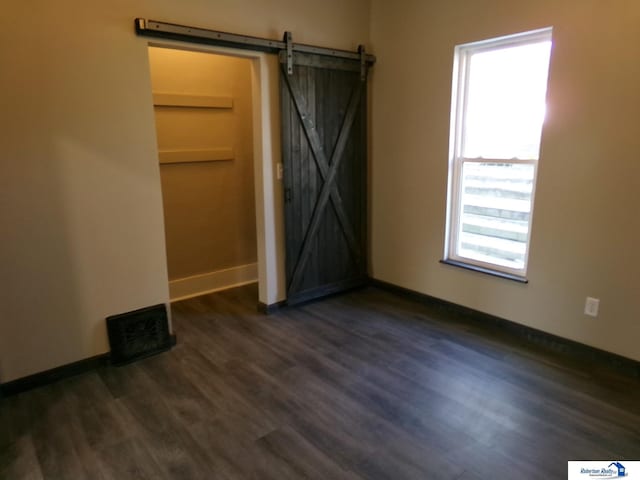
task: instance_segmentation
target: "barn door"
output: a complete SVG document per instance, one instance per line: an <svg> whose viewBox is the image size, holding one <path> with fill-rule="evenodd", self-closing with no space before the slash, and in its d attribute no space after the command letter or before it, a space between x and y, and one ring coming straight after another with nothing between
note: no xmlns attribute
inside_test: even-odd
<svg viewBox="0 0 640 480"><path fill-rule="evenodd" d="M281 96L285 209L287 302L293 304L319 297L363 284L367 278L367 231L366 76L361 69L361 62L311 54L293 53L292 69L287 68L287 52L281 52Z"/></svg>

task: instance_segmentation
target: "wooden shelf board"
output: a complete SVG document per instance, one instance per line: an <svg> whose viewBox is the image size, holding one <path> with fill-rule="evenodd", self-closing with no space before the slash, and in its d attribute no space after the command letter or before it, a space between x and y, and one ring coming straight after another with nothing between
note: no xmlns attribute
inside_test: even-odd
<svg viewBox="0 0 640 480"><path fill-rule="evenodd" d="M220 148L216 149L186 150L163 150L159 151L159 160L160 164L200 163L201 162L228 161L234 159L234 152L232 148Z"/></svg>
<svg viewBox="0 0 640 480"><path fill-rule="evenodd" d="M166 93L154 93L153 96L154 106L167 107L179 107L202 108L212 108L229 109L233 107L233 98L225 96L208 96Z"/></svg>

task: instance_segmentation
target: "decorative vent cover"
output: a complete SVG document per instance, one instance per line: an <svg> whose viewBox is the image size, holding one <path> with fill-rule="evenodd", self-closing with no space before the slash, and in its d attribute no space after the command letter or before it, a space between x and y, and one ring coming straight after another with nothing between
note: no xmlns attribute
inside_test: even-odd
<svg viewBox="0 0 640 480"><path fill-rule="evenodd" d="M106 319L109 340L111 351L111 362L116 365L128 363L170 349L172 345L168 327L168 319L165 304L160 304L155 306L145 308L127 313L111 316Z"/></svg>

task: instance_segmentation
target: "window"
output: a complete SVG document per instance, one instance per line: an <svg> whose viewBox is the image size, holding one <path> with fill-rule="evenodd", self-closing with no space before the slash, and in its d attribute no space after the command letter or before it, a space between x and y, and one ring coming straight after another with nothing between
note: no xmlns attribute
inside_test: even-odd
<svg viewBox="0 0 640 480"><path fill-rule="evenodd" d="M454 61L447 226L445 262L523 280L526 272L534 195L542 127L545 115L545 102L551 46L551 28L517 35L457 46Z"/></svg>

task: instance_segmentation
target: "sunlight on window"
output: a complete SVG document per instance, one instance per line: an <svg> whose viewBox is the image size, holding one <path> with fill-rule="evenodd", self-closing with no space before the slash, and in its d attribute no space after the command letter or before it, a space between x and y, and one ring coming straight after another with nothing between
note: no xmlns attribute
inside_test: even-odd
<svg viewBox="0 0 640 480"><path fill-rule="evenodd" d="M511 268L520 269L524 267L531 210L531 199L534 177L534 165L521 165L484 163L467 163L463 165L462 180L461 217L458 236L458 252L460 256Z"/></svg>
<svg viewBox="0 0 640 480"><path fill-rule="evenodd" d="M552 45L552 28L491 39L457 46L455 51L454 84L452 103L452 156L450 166L450 202L445 257L458 263L525 278L527 267L537 167L540 151L541 136L546 110L546 93Z"/></svg>
<svg viewBox="0 0 640 480"><path fill-rule="evenodd" d="M536 43L473 53L470 58L466 113L464 131L463 156L467 158L504 159L537 159L539 155L541 130L545 115L545 103L548 67L551 48L551 40Z"/></svg>

